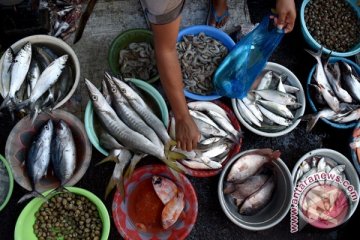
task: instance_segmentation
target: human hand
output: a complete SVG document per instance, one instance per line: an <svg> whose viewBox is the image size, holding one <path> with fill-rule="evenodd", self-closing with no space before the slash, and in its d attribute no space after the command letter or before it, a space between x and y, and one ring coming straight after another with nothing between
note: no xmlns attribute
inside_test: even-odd
<svg viewBox="0 0 360 240"><path fill-rule="evenodd" d="M275 25L276 25L280 28L284 29L285 33L291 32L293 29L295 23L296 15L296 10L294 0L277 0L276 5L276 11L278 15L278 16L274 18Z"/></svg>
<svg viewBox="0 0 360 240"><path fill-rule="evenodd" d="M200 133L194 121L190 115L187 116L180 119L176 119L176 135L177 147L182 149L183 150L190 151L197 147L197 144L200 139Z"/></svg>

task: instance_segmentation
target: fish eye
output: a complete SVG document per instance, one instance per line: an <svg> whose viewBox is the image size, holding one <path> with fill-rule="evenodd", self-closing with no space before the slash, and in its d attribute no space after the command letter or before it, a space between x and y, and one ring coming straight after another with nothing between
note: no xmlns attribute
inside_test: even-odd
<svg viewBox="0 0 360 240"><path fill-rule="evenodd" d="M116 92L116 88L114 87L112 88L111 89L112 92Z"/></svg>
<svg viewBox="0 0 360 240"><path fill-rule="evenodd" d="M45 129L48 130L49 130L49 128L46 124Z"/></svg>
<svg viewBox="0 0 360 240"><path fill-rule="evenodd" d="M122 93L126 93L126 89L122 88L121 91Z"/></svg>
<svg viewBox="0 0 360 240"><path fill-rule="evenodd" d="M93 95L92 98L93 101L97 101L98 97L97 99L97 96Z"/></svg>

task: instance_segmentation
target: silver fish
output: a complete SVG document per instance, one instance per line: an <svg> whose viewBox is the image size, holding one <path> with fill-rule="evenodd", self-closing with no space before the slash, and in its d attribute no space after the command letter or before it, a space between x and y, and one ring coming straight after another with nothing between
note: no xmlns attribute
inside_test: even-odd
<svg viewBox="0 0 360 240"><path fill-rule="evenodd" d="M337 115L334 119L334 121L342 123L345 123L353 121L358 120L360 119L360 108L359 108L355 110L354 110L349 113L341 114Z"/></svg>
<svg viewBox="0 0 360 240"><path fill-rule="evenodd" d="M255 93L266 100L267 100L281 104L286 105L292 105L297 104L295 96L290 94L281 92L276 90L268 89L265 89L261 90L253 90Z"/></svg>
<svg viewBox="0 0 360 240"><path fill-rule="evenodd" d="M317 167L317 171L320 172L325 172L326 164L325 158L323 156L318 162Z"/></svg>
<svg viewBox="0 0 360 240"><path fill-rule="evenodd" d="M14 63L11 68L11 78L9 90L8 94L5 98L3 102L0 107L2 110L5 106L9 106L10 102L15 102L15 95L18 90L19 90L25 79L27 73L29 69L32 54L31 45L30 43L26 43L23 48L19 51L15 58Z"/></svg>
<svg viewBox="0 0 360 240"><path fill-rule="evenodd" d="M10 88L11 74L11 66L13 62L14 58L13 54L12 53L12 49L8 48L5 52L4 55L2 67L1 77L0 88L0 92L3 98L5 98L8 94Z"/></svg>
<svg viewBox="0 0 360 240"><path fill-rule="evenodd" d="M264 100L258 100L259 103L264 107L275 114L291 119L295 118L294 117L294 116L290 110L284 105L275 102Z"/></svg>
<svg viewBox="0 0 360 240"><path fill-rule="evenodd" d="M181 163L186 166L192 169L207 170L215 169L219 169L223 166L220 163L207 159L194 158L191 160L180 160Z"/></svg>
<svg viewBox="0 0 360 240"><path fill-rule="evenodd" d="M62 70L65 66L65 64L68 59L68 55L62 55L64 56L60 57L54 61L43 71L38 79L29 99L26 100L18 104L18 108L22 108L30 104L30 109L34 109L34 104L45 92L49 90L51 86L53 86L58 79L62 71Z"/></svg>
<svg viewBox="0 0 360 240"><path fill-rule="evenodd" d="M341 74L339 64L338 62L334 63L332 69L329 66L327 61L324 65L324 70L330 84L337 97L342 101L347 103L351 103L352 102L352 98L348 92L344 89L342 88L340 84Z"/></svg>
<svg viewBox="0 0 360 240"><path fill-rule="evenodd" d="M208 117L200 112L189 110L189 112L200 131L203 136L208 137L212 137L216 136L225 137L228 135L225 131L221 129Z"/></svg>
<svg viewBox="0 0 360 240"><path fill-rule="evenodd" d="M300 89L296 87L290 85L284 84L283 83L284 88L287 93L289 93L293 94L299 91Z"/></svg>
<svg viewBox="0 0 360 240"><path fill-rule="evenodd" d="M249 97L244 97L242 100L245 105L259 121L262 122L263 120L263 116L262 114L255 103L255 101L250 100ZM248 94L248 96L251 96L251 94Z"/></svg>
<svg viewBox="0 0 360 240"><path fill-rule="evenodd" d="M277 90L281 92L286 93L286 91L281 79L279 79L279 84L278 82Z"/></svg>
<svg viewBox="0 0 360 240"><path fill-rule="evenodd" d="M31 93L35 86L38 79L39 79L40 75L41 74L39 65L37 61L33 59L31 61L29 70L27 74L27 81L29 86L27 88L27 92L28 98L31 94Z"/></svg>
<svg viewBox="0 0 360 240"><path fill-rule="evenodd" d="M113 99L113 106L116 112L119 117L128 127L137 132L141 134L147 138L159 148L164 148L164 147L161 141L158 137L154 130L149 127L142 119L139 115L130 105L128 101L120 92L116 87L117 86L112 87L114 83L111 78L107 78L108 87L110 91L111 98Z"/></svg>
<svg viewBox="0 0 360 240"><path fill-rule="evenodd" d="M305 173L307 172L311 169L309 163L307 161L303 161L300 166L300 167L304 174Z"/></svg>
<svg viewBox="0 0 360 240"><path fill-rule="evenodd" d="M143 119L156 133L160 138L162 140L163 144L167 144L171 139L164 125L159 118L155 115L144 101L139 96L135 91L124 82L107 74L105 74L106 79L107 78L111 78L120 90L122 94L126 97L130 104L134 109Z"/></svg>
<svg viewBox="0 0 360 240"><path fill-rule="evenodd" d="M51 145L51 141L53 134L53 124L50 119L42 128L40 134L36 138L36 140L32 143L27 157L25 161L28 176L30 179L32 191L30 194L27 194L18 201L21 202L29 198L40 195L42 195L37 191L36 186L44 175L45 177L50 161Z"/></svg>
<svg viewBox="0 0 360 240"><path fill-rule="evenodd" d="M244 104L242 100L238 99L236 100L237 106L239 110L242 114L242 115L249 124L254 124L259 127L261 127L261 124L257 117L250 111L248 107Z"/></svg>
<svg viewBox="0 0 360 240"><path fill-rule="evenodd" d="M330 120L334 119L336 117L336 113L332 110L328 108L326 108L314 114L311 114L303 116L302 120L308 121L306 129L306 132L310 132L313 128L317 122L320 118L324 118Z"/></svg>
<svg viewBox="0 0 360 240"><path fill-rule="evenodd" d="M316 173L317 171L317 169L315 168L310 169L307 173L304 173L302 177L301 177L299 181L298 179L298 183L301 182L305 181L308 177Z"/></svg>
<svg viewBox="0 0 360 240"><path fill-rule="evenodd" d="M332 169L329 173L330 174L334 174L340 176L341 176L345 169L345 165L338 165Z"/></svg>
<svg viewBox="0 0 360 240"><path fill-rule="evenodd" d="M52 141L51 152L51 160L53 167L54 172L57 177L60 181L63 187L72 177L75 170L76 164L76 147L71 130L64 120L60 120L56 127L55 132L55 137Z"/></svg>
<svg viewBox="0 0 360 240"><path fill-rule="evenodd" d="M336 112L339 112L340 110L340 103L338 99L335 95L333 91L326 88L323 85L319 84L318 83L319 91L322 95L324 99L332 110Z"/></svg>
<svg viewBox="0 0 360 240"><path fill-rule="evenodd" d="M117 140L108 133L106 132L102 132L100 135L99 141L100 145L106 149L110 150L117 149L123 149L124 147L124 146L120 144Z"/></svg>
<svg viewBox="0 0 360 240"><path fill-rule="evenodd" d="M316 67L315 72L314 78L317 83L317 84L321 84L325 89L331 90L331 87L327 79L324 69L321 59L322 52L322 48L317 52L316 53L310 50L306 49L304 50L307 52L316 59L317 63Z"/></svg>
<svg viewBox="0 0 360 240"><path fill-rule="evenodd" d="M340 66L340 67L343 72L343 82L352 97L359 103L360 103L360 79L353 74L352 69L350 65L342 61L339 62Z"/></svg>
<svg viewBox="0 0 360 240"><path fill-rule="evenodd" d="M127 148L134 151L141 153L145 153L156 157L163 161L167 162L165 156L164 149L159 148L149 140L142 135L132 130L128 127L120 120L115 112L106 101L105 99L99 91L89 80L85 79L85 82L89 92L89 95L94 105L94 109L102 124L115 139L120 142Z"/></svg>
<svg viewBox="0 0 360 240"><path fill-rule="evenodd" d="M270 149L261 149L249 153L239 158L233 165L227 177L227 181L237 183L241 183L250 176L254 175L264 164L272 161L277 159L280 155L280 151L274 151Z"/></svg>
<svg viewBox="0 0 360 240"><path fill-rule="evenodd" d="M239 142L240 138L244 135L242 133L235 129L231 122L229 121L220 114L214 111L210 111L212 110L208 111L208 115L209 115L211 119L213 119L215 123L228 133L230 134L229 138L235 142Z"/></svg>
<svg viewBox="0 0 360 240"><path fill-rule="evenodd" d="M271 85L273 77L273 72L271 71L267 71L269 72L266 72L262 79L261 79L259 84L256 89L258 90L269 89L270 84Z"/></svg>
<svg viewBox="0 0 360 240"><path fill-rule="evenodd" d="M273 113L260 105L258 106L260 110L264 115L265 116L276 123L283 126L289 126L292 122L291 120L284 118Z"/></svg>
<svg viewBox="0 0 360 240"><path fill-rule="evenodd" d="M229 119L225 110L216 104L212 103L213 102L201 101L193 101L195 102L191 102L187 103L188 107L193 110L205 112L212 111L216 112L226 119L226 120L230 122L230 119Z"/></svg>
<svg viewBox="0 0 360 240"><path fill-rule="evenodd" d="M270 202L272 195L273 192L275 188L275 181L274 176L271 176L266 182L258 191L254 193L247 199L245 201L239 210L239 213L243 215L253 215L257 212L262 209Z"/></svg>

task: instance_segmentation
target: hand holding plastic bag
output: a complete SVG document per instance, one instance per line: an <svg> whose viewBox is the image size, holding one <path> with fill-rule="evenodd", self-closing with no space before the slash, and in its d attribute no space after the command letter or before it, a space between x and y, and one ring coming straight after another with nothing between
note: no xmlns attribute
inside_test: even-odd
<svg viewBox="0 0 360 240"><path fill-rule="evenodd" d="M284 30L269 26L270 19L268 15L262 21L253 31L248 34L237 43L228 55L219 66L216 71L213 79L213 83L218 94L232 98L242 98L246 96L251 86L264 67L268 59L281 40L284 35Z"/></svg>

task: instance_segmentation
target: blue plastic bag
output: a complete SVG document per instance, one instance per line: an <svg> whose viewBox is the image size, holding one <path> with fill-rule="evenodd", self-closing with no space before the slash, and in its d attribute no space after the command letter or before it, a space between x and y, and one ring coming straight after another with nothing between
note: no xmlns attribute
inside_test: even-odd
<svg viewBox="0 0 360 240"><path fill-rule="evenodd" d="M217 69L213 78L213 82L215 89L219 95L234 98L242 98L246 96L251 86L264 67L268 59L281 40L284 35L284 30L276 28L269 29L270 18L267 15L262 21L253 31L248 34L237 43L228 55L222 62Z"/></svg>

